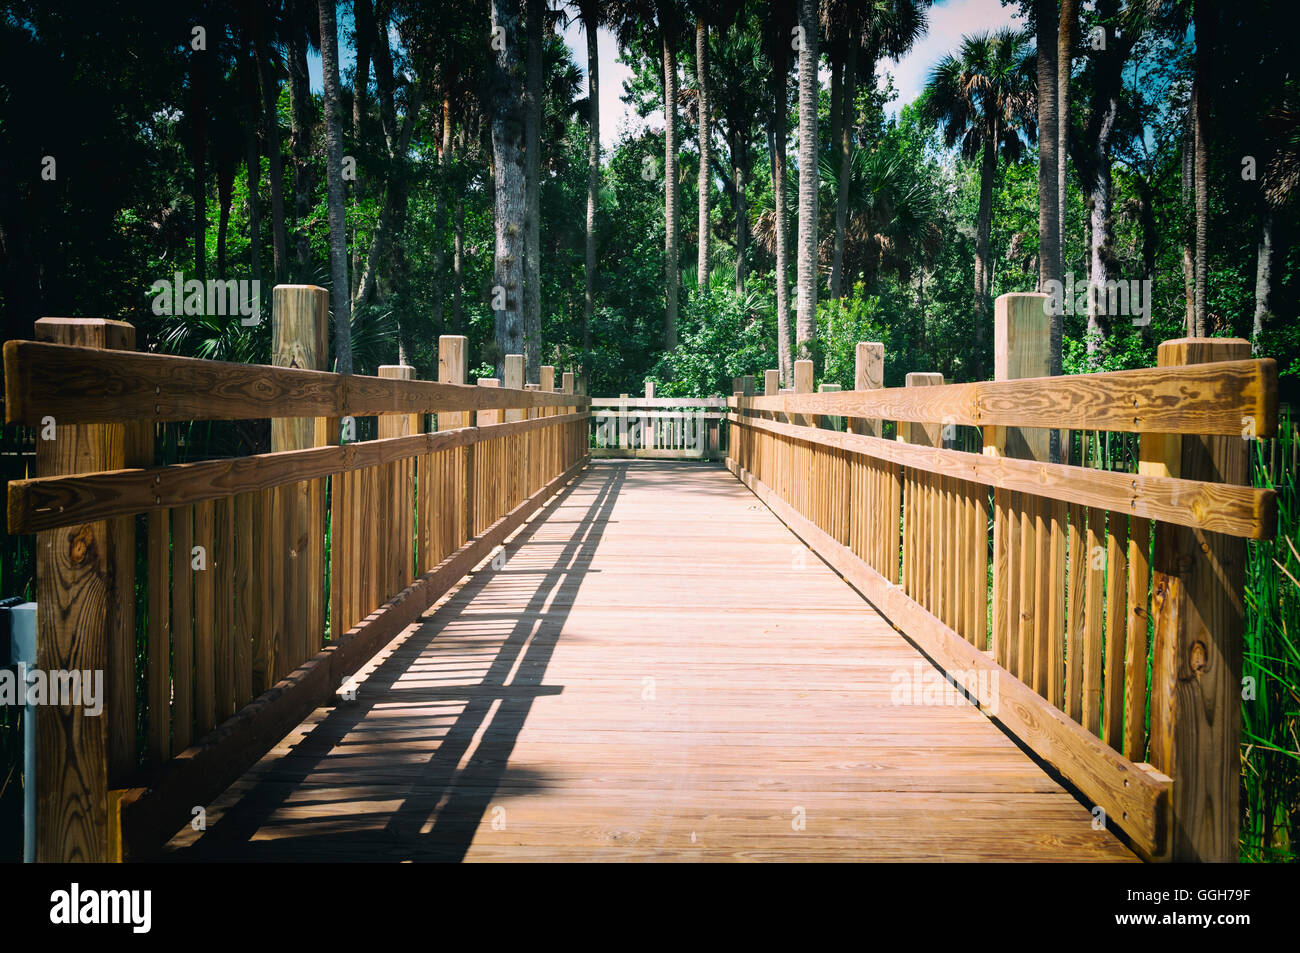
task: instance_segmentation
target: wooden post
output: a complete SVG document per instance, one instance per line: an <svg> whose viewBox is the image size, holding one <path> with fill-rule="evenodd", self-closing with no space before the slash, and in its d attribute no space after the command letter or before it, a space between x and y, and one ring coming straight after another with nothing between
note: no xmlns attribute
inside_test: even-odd
<svg viewBox="0 0 1300 953"><path fill-rule="evenodd" d="M524 356L520 354L509 354L505 356L504 379L502 386L508 389L521 390L524 385ZM521 409L507 409L504 414L504 422L513 422L525 419L525 412Z"/></svg>
<svg viewBox="0 0 1300 953"><path fill-rule="evenodd" d="M829 415L823 418L825 423L829 429L839 431L843 429L843 417L838 415ZM839 392L842 390L841 385L832 383L824 383L818 386L818 392L822 393L835 392Z"/></svg>
<svg viewBox="0 0 1300 953"><path fill-rule="evenodd" d="M645 392L644 395L646 399L655 399L655 382L651 381L646 381L644 385Z"/></svg>
<svg viewBox="0 0 1300 953"><path fill-rule="evenodd" d="M1005 293L995 300L995 381L1049 376L1051 367L1050 340L1050 315L1046 306L1049 296L1041 293ZM1049 431L1041 428L1013 428L996 428L993 443L1003 451L1000 455L1046 462L1049 458ZM986 433L985 444L990 443Z"/></svg>
<svg viewBox="0 0 1300 953"><path fill-rule="evenodd" d="M618 417L618 446L620 450L625 450L629 449L628 425L628 399L629 395L626 393L619 394Z"/></svg>
<svg viewBox="0 0 1300 953"><path fill-rule="evenodd" d="M574 374L571 372L563 372L561 390L563 394L570 395L574 394ZM575 412L577 405L566 405L563 409L563 413L567 414Z"/></svg>
<svg viewBox="0 0 1300 953"><path fill-rule="evenodd" d="M814 369L812 360L804 359L795 361L794 368L794 384L793 393L798 394L807 394L813 392ZM791 423L811 426L818 426L819 418L815 415L790 415Z"/></svg>
<svg viewBox="0 0 1300 953"><path fill-rule="evenodd" d="M319 650L324 631L323 574L325 519L324 515L325 495L321 481L305 481L291 485L272 497L284 508L269 519L273 547L283 552L284 577L281 610L272 616L283 621L273 636L273 654L283 662L282 674ZM310 285L276 285L272 295L272 365L326 371L329 366L329 298L326 289ZM271 422L271 451L305 449L317 445L318 425L314 418L273 418ZM223 639L230 640L230 633L215 633L220 674Z"/></svg>
<svg viewBox="0 0 1300 953"><path fill-rule="evenodd" d="M478 411L476 425L480 427L500 423L502 411L498 409L486 409ZM477 386L496 388L500 386L500 380L496 378L481 378L477 380Z"/></svg>
<svg viewBox="0 0 1300 953"><path fill-rule="evenodd" d="M393 533L388 543L390 565L388 597L410 584L413 559L412 548L414 541L413 529L412 496L415 485L411 468L412 461L408 459L387 464L390 492L377 502L381 509L381 522L385 515ZM419 431L419 415L405 414L385 414L378 417L377 428L379 439L412 435ZM414 368L407 365L380 365L377 376L387 379L411 380L414 376Z"/></svg>
<svg viewBox="0 0 1300 953"><path fill-rule="evenodd" d="M913 444L940 448L942 440L942 424L899 421L897 441ZM905 387L940 386L944 384L944 378L941 373L931 372L908 372L905 377Z"/></svg>
<svg viewBox="0 0 1300 953"><path fill-rule="evenodd" d="M97 717L88 717L84 705L45 705L37 718L36 784L38 793L36 858L38 862L107 862L113 859L109 842L121 843L110 827L108 783L112 758L114 782L135 766L135 521L106 520L36 533L37 613L37 667L42 671L103 672L106 684L105 710ZM140 465L152 435L140 427L125 424L71 425L50 418L37 429L36 475L51 476L111 470ZM128 323L102 319L42 318L35 322L35 338L39 341L115 350L135 350L135 328Z"/></svg>
<svg viewBox="0 0 1300 953"><path fill-rule="evenodd" d="M745 396L755 396L755 377L752 375L745 375L741 378L742 384L742 391Z"/></svg>
<svg viewBox="0 0 1300 953"><path fill-rule="evenodd" d="M856 346L854 391L862 391L883 388L884 348L883 343L875 342L858 342ZM882 436L882 420L876 419L851 418L850 429L855 433L864 434L878 437Z"/></svg>
<svg viewBox="0 0 1300 953"><path fill-rule="evenodd" d="M453 511L459 515L458 540L468 540L473 534L472 516L474 447L470 445L462 448L460 466L454 484L457 488L457 498L454 502ZM439 381L444 383L465 384L467 377L467 337L460 335L443 335L439 337L438 356L438 367ZM438 430L456 429L470 425L473 415L469 412L439 412L437 416ZM459 544L453 541L453 548Z"/></svg>
<svg viewBox="0 0 1300 953"><path fill-rule="evenodd" d="M1172 778L1170 844L1173 861L1237 861L1240 769L1240 725L1244 570L1247 546L1244 539L1157 522L1154 553L1154 648L1152 668L1149 759L1154 768ZM1248 485L1250 443L1244 438L1249 421L1243 421L1243 436L1143 436L1142 459L1178 478ZM1250 343L1241 339L1186 338L1163 342L1158 349L1158 366L1165 367L1250 358Z"/></svg>
<svg viewBox="0 0 1300 953"><path fill-rule="evenodd" d="M764 371L764 396L776 396L779 390L779 370L769 370Z"/></svg>

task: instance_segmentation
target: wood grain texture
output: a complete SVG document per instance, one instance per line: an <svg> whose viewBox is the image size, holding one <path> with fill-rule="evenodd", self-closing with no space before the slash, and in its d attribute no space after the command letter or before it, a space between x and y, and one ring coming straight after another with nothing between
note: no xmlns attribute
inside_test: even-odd
<svg viewBox="0 0 1300 953"><path fill-rule="evenodd" d="M933 473L953 476L996 488L1021 491L1073 503L1116 510L1160 521L1209 529L1250 538L1269 538L1276 529L1276 495L1273 491L1212 481L1126 474L1080 467L917 446L903 442L797 426L759 418L742 418L745 425L761 430L844 449ZM742 424L740 416L728 415L729 423Z"/></svg>
<svg viewBox="0 0 1300 953"><path fill-rule="evenodd" d="M157 421L228 420L286 417L338 417L390 413L418 413L540 406L587 407L587 397L503 389L490 394L469 386L426 381L401 381L296 368L240 364L158 354L133 353L116 359L91 348L26 341L9 341L5 345L6 422L36 425L46 413L71 423L109 423L132 419Z"/></svg>
<svg viewBox="0 0 1300 953"><path fill-rule="evenodd" d="M1081 375L945 385L919 390L903 388L745 398L746 410L792 414L826 414L925 423L942 422L972 426L1048 427L1146 433L1241 435L1243 417L1252 417L1260 437L1276 434L1277 365L1271 359L1226 361L1191 367L1165 367Z"/></svg>
<svg viewBox="0 0 1300 953"><path fill-rule="evenodd" d="M567 860L1133 860L1112 833L1092 830L1090 815L968 702L945 706L892 705L893 672L933 671L917 652L823 564L791 565L796 538L723 470L696 464L594 463L579 483L507 544L504 569L483 568L435 611L388 646L369 666L356 705L317 710L212 806L207 832L183 831L168 847L176 859ZM734 553L743 541L749 556L745 577L734 574ZM738 585L711 585L722 574Z"/></svg>

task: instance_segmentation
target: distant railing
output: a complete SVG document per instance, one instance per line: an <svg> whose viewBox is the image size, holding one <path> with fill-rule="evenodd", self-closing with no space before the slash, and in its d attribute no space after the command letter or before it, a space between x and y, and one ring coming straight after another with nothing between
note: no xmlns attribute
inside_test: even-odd
<svg viewBox="0 0 1300 953"><path fill-rule="evenodd" d="M47 671L102 672L107 693L102 716L78 706L46 707L38 715L38 860L101 860L149 856L313 708L330 700L364 662L495 549L587 460L587 398L574 395L572 373L555 393L554 368L542 368L540 385L523 386L523 357L506 357L507 388L465 385L466 339L451 335L439 339L439 382L413 380L411 367L382 367L378 378L310 369L327 365L327 292L309 286L278 286L272 318L274 366L253 366L133 352L134 328L121 322L48 318L37 322L36 341L9 341L4 350L7 421L38 428L36 477L9 483L8 532L37 534L38 667ZM153 424L181 420L242 420L272 417L272 453L153 468ZM379 439L354 443L358 416L377 415ZM139 606L135 573L137 546L148 552Z"/></svg>
<svg viewBox="0 0 1300 953"><path fill-rule="evenodd" d="M637 458L719 460L726 456L726 398L661 398L655 397L633 398L624 395L617 398L591 398L590 444L593 458Z"/></svg>
<svg viewBox="0 0 1300 953"><path fill-rule="evenodd" d="M859 344L857 390L812 394L812 362L796 362L793 394L777 392L773 370L765 396L733 396L731 470L987 710L1096 804L1099 822L1122 829L1149 859L1236 859L1245 539L1269 538L1276 530L1274 491L1248 487L1249 440L1272 436L1277 424L1276 369L1272 360L1252 360L1248 341L1191 338L1163 343L1155 369L1048 378L1044 295L1004 295L996 302L997 382L943 385L941 375L909 375L906 388L881 388L884 353L880 344ZM1140 459L1137 475L1052 462L1052 430L1070 447L1069 431L1113 431L1137 436ZM982 428L982 454L943 449L943 430L953 427ZM849 434L819 428L819 416L849 417ZM898 421L897 440L881 439L882 420Z"/></svg>

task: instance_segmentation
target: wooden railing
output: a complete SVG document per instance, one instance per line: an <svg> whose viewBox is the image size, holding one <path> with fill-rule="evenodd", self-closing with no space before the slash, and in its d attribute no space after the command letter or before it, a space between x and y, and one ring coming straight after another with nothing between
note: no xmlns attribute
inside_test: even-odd
<svg viewBox="0 0 1300 953"><path fill-rule="evenodd" d="M726 416L727 398L665 398L653 396L653 387L647 384L647 397L591 398L591 440L592 456L600 458L640 458L722 460L726 453L726 432L722 423Z"/></svg>
<svg viewBox="0 0 1300 953"><path fill-rule="evenodd" d="M104 671L107 697L103 714L93 718L77 707L43 709L38 720L38 860L106 860L148 856L315 707L328 702L366 661L507 538L587 461L588 399L574 395L571 373L555 393L553 368L542 368L541 384L523 388L523 356L507 357L507 387L465 386L465 338L439 339L439 382L411 380L411 367L384 367L378 377L338 375L311 368L327 366L326 293L317 287L279 286L273 295L273 366L241 365L135 352L132 326L112 321L41 319L34 341L9 341L4 350L7 422L38 427L37 477L9 484L8 532L37 534L38 666L44 670ZM162 421L272 419L272 453L154 467L153 427ZM359 417L376 415L378 439L354 442ZM147 552L142 603L136 606L136 546Z"/></svg>
<svg viewBox="0 0 1300 953"><path fill-rule="evenodd" d="M1056 768L1150 859L1234 860L1237 856L1244 540L1268 538L1276 531L1274 492L1247 486L1249 441L1276 431L1276 368L1271 360L1251 360L1247 341L1197 338L1163 343L1155 369L1048 378L1046 368L1046 315L1039 295L1017 295L997 301L998 382L943 385L940 375L909 375L909 387L880 389L883 348L859 345L858 390L811 394L812 363L796 364L794 393L732 397L730 468L805 540L1009 730ZM1136 474L1051 462L1051 429L1072 459L1078 459L1079 431L1138 434L1141 460ZM980 428L983 453L942 449L943 428ZM851 433L821 429L819 416L849 417ZM881 439L882 421L897 421L897 439Z"/></svg>

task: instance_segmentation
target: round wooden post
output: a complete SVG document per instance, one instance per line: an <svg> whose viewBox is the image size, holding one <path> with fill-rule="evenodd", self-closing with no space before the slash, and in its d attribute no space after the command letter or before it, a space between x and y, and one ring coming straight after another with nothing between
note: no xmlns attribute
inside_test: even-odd
<svg viewBox="0 0 1300 953"><path fill-rule="evenodd" d="M110 757L115 781L135 764L135 708L134 521L105 520L36 533L37 666L42 672L67 671L104 674L106 697L102 714L91 718L83 705L44 705L36 718L37 862L109 862L121 845L109 804ZM141 428L127 424L71 425L51 419L38 430L36 445L36 475L51 476L112 470L144 463L140 456L151 448ZM118 350L135 350L135 327L121 321L51 317L35 321L36 341Z"/></svg>
<svg viewBox="0 0 1300 953"><path fill-rule="evenodd" d="M1157 522L1154 552L1154 647L1152 667L1149 762L1172 780L1170 842L1172 860L1230 862L1238 859L1243 601L1246 543L1242 538ZM1257 422L1243 421L1243 436L1143 436L1144 459L1175 477L1243 485L1250 483L1248 427ZM1250 342L1240 339L1185 338L1163 342L1158 349L1158 366L1167 367L1251 358Z"/></svg>

